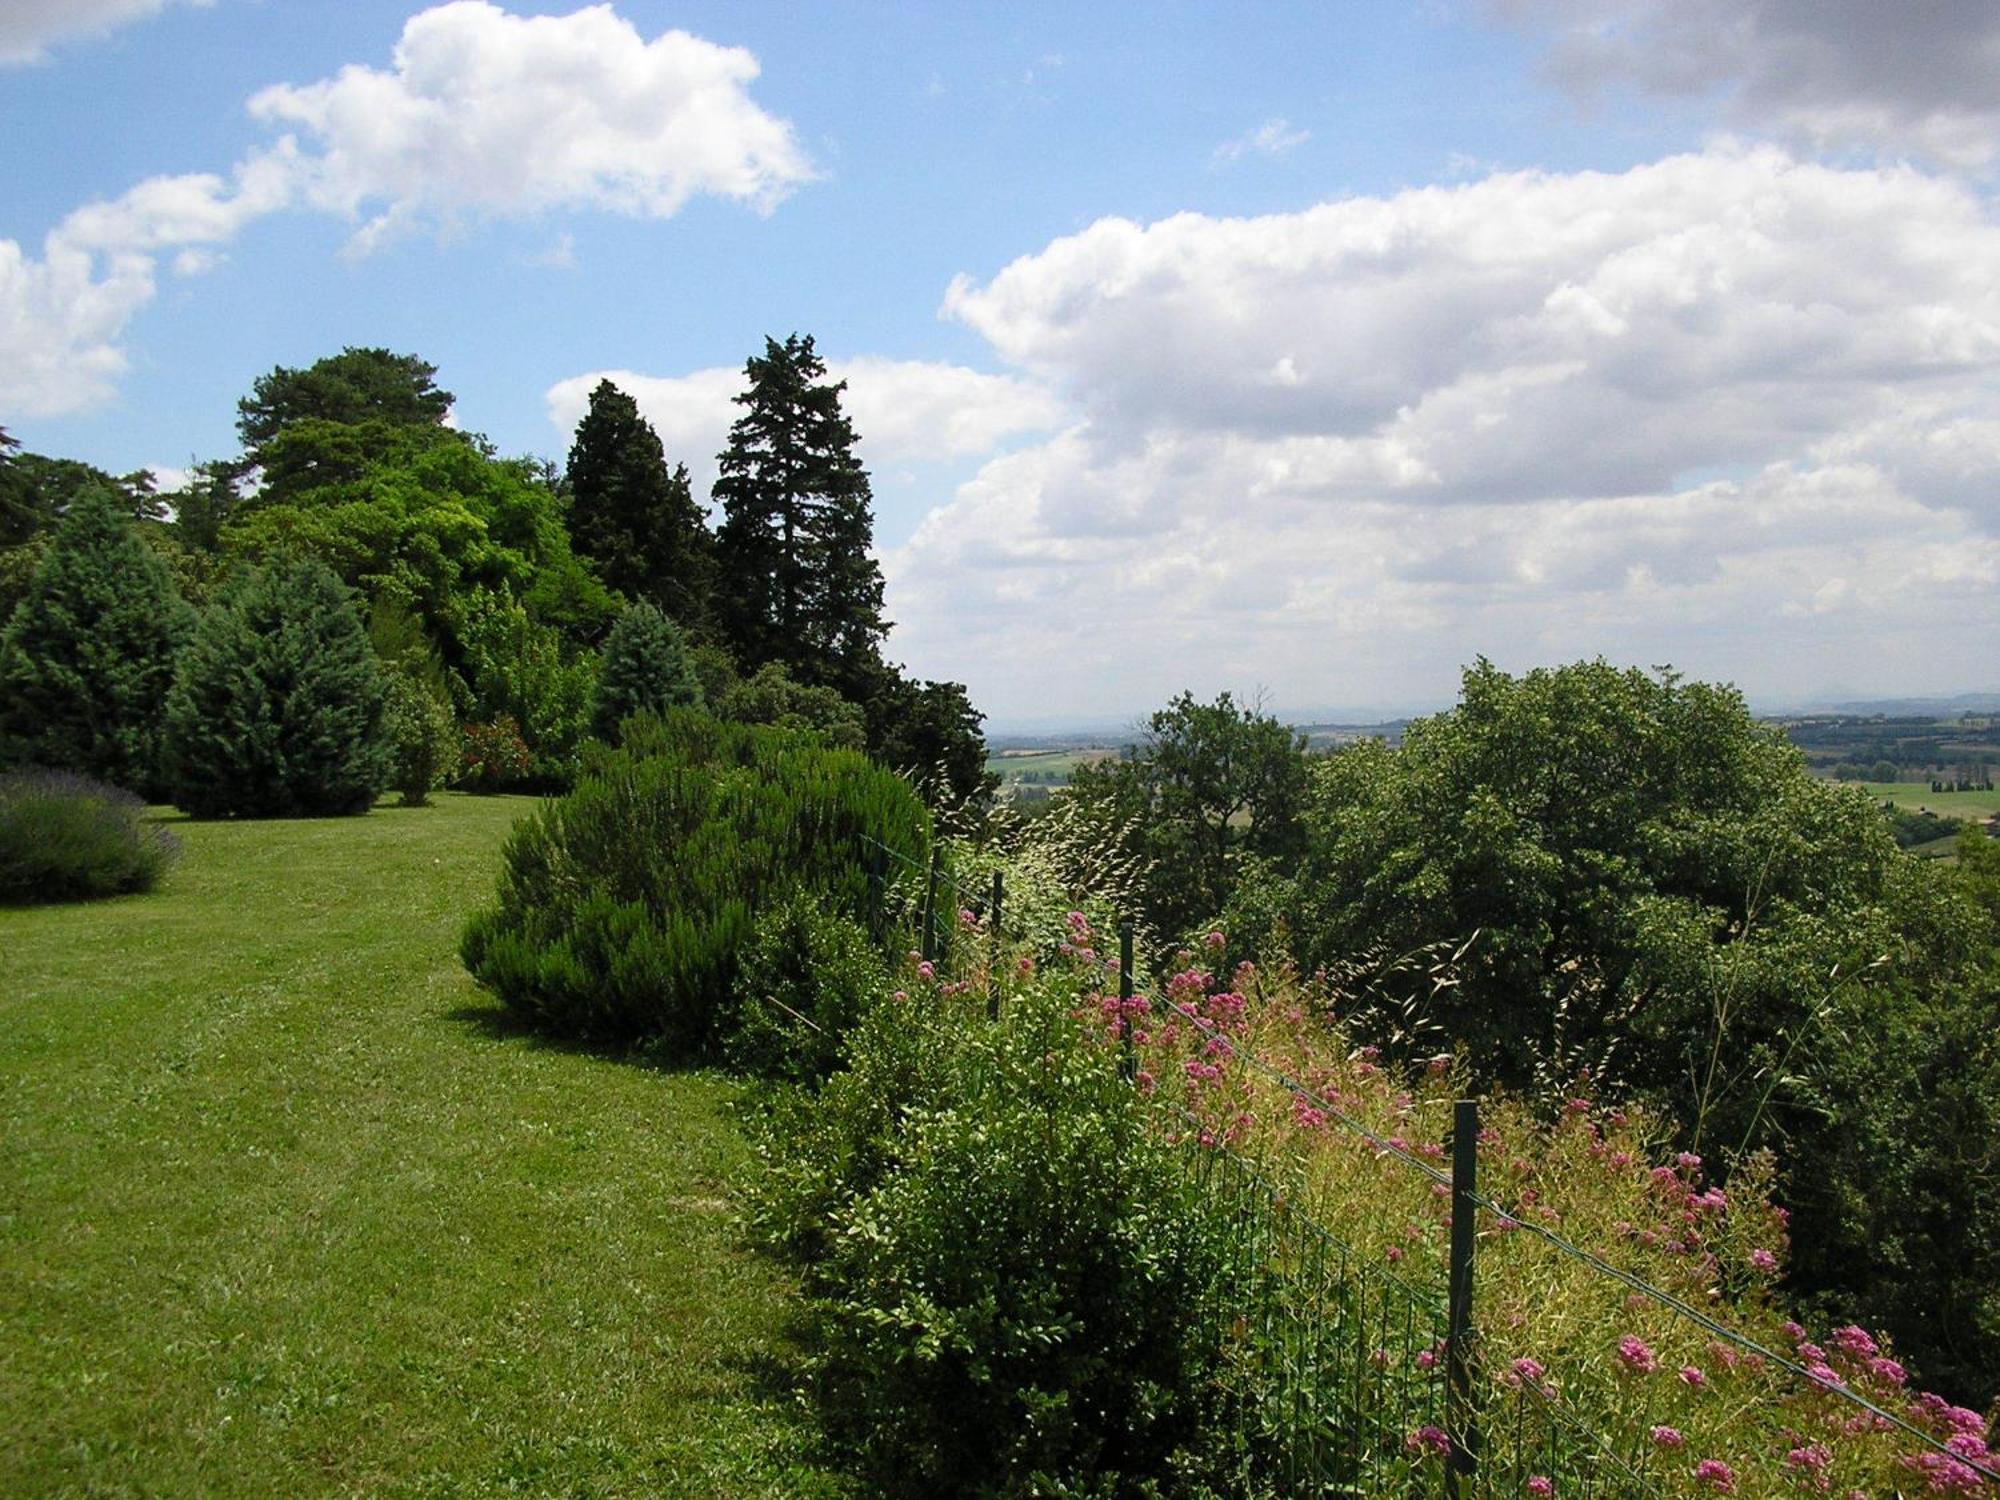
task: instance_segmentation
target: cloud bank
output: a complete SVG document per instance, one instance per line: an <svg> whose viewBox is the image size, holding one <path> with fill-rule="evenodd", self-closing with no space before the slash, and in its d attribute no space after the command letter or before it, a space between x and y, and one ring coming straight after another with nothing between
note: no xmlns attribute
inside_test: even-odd
<svg viewBox="0 0 2000 1500"><path fill-rule="evenodd" d="M1644 661L1672 656L1770 695L1813 691L1865 661L1878 679L1905 666L1932 679L1990 675L1989 641L2000 628L2000 495L1988 480L2000 458L2000 224L1965 185L1905 168L1829 168L1774 149L1719 146L1619 173L1519 173L1243 220L1184 214L1146 225L1108 218L1016 261L984 283L960 278L943 304L1008 362L1068 400L1078 420L1058 436L992 461L889 556L891 610L929 671L977 661L996 712L1087 712L1104 681L1125 684L1120 713L1179 688L1265 685L1290 705L1448 694L1456 667L1477 652L1530 661L1602 651Z"/></svg>

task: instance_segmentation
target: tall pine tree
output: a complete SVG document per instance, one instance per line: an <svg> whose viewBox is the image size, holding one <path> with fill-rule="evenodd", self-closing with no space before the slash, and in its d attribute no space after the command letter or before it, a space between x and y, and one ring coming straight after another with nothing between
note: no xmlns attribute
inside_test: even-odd
<svg viewBox="0 0 2000 1500"><path fill-rule="evenodd" d="M854 452L855 434L840 405L844 382L830 382L810 338L794 334L781 344L767 338L765 355L746 362L749 388L735 399L747 409L733 426L714 492L725 508L718 536L716 610L740 663L748 671L771 661L784 662L801 681L834 686L856 702L869 697L881 671L883 579L869 551L872 540L871 491L867 475Z"/></svg>
<svg viewBox="0 0 2000 1500"><path fill-rule="evenodd" d="M135 532L124 497L108 487L82 489L72 500L23 598L0 636L0 745L9 759L87 773L148 796L158 793L161 768L160 722L179 650L193 629L193 614L175 591L166 568Z"/></svg>
<svg viewBox="0 0 2000 1500"><path fill-rule="evenodd" d="M635 601L649 603L688 630L700 630L706 623L713 568L713 541L702 510L693 498L685 465L669 468L658 434L639 412L634 398L607 379L595 387L569 453L567 476L572 497L569 518L573 549L596 562L600 578Z"/></svg>

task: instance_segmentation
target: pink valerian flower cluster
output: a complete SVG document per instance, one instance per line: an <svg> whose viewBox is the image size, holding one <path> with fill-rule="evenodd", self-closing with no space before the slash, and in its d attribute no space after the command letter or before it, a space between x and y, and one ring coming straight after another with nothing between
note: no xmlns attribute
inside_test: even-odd
<svg viewBox="0 0 2000 1500"><path fill-rule="evenodd" d="M1526 1482L1525 1489L1531 1495L1538 1497L1538 1500L1547 1500L1554 1492L1554 1485L1549 1477L1537 1474L1530 1477Z"/></svg>
<svg viewBox="0 0 2000 1500"><path fill-rule="evenodd" d="M1693 1472L1696 1480L1723 1494L1733 1493L1736 1485L1736 1475L1728 1464L1716 1459L1703 1459L1696 1464Z"/></svg>
<svg viewBox="0 0 2000 1500"><path fill-rule="evenodd" d="M1635 1335L1627 1335L1620 1339L1616 1354L1625 1370L1637 1374L1650 1374L1658 1368L1658 1361L1655 1353L1644 1341Z"/></svg>
<svg viewBox="0 0 2000 1500"><path fill-rule="evenodd" d="M1405 1449L1418 1457L1434 1456L1443 1457L1450 1453L1452 1445L1449 1435L1435 1425L1425 1424L1408 1434L1405 1439Z"/></svg>

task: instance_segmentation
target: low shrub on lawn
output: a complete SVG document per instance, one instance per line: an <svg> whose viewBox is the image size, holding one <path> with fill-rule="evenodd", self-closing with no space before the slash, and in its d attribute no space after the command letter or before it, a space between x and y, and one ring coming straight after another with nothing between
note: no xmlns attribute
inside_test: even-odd
<svg viewBox="0 0 2000 1500"><path fill-rule="evenodd" d="M72 901L152 889L178 852L178 841L148 820L145 804L135 795L75 773L26 769L0 775L0 901L11 903Z"/></svg>
<svg viewBox="0 0 2000 1500"><path fill-rule="evenodd" d="M461 952L472 974L538 1027L553 1033L609 1041L656 1040L673 1056L698 1055L722 1037L740 957L754 934L758 915L798 891L810 893L826 913L856 918L872 915L874 842L919 860L928 842L927 814L906 782L854 752L828 750L781 730L720 723L695 711L627 722L624 746L591 750L575 789L522 822L506 846L496 905L472 919Z"/></svg>

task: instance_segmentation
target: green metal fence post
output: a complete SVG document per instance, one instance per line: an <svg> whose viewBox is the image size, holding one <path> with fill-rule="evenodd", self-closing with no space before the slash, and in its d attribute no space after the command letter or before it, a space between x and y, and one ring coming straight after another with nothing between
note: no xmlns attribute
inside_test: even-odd
<svg viewBox="0 0 2000 1500"><path fill-rule="evenodd" d="M1128 1082L1136 1078L1136 1054L1129 1003L1133 994L1134 937L1132 924L1128 921L1120 925L1120 965L1119 982L1120 1010L1121 1071Z"/></svg>
<svg viewBox="0 0 2000 1500"><path fill-rule="evenodd" d="M1476 1410L1472 1395L1473 1285L1475 1252L1478 1109L1476 1099L1455 1102L1451 1144L1452 1217L1449 1261L1448 1298L1446 1426L1451 1445L1446 1472L1446 1495L1458 1500L1476 1472L1479 1439Z"/></svg>
<svg viewBox="0 0 2000 1500"><path fill-rule="evenodd" d="M999 1015L1001 978L1000 967L1003 952L1002 929L1003 874L997 866L992 873L989 915L992 957L989 972L988 1019L997 1021Z"/></svg>
<svg viewBox="0 0 2000 1500"><path fill-rule="evenodd" d="M937 900L940 877L940 850L934 844L931 850L928 876L922 916L921 939L921 950L926 961L935 963L938 957L937 926Z"/></svg>

